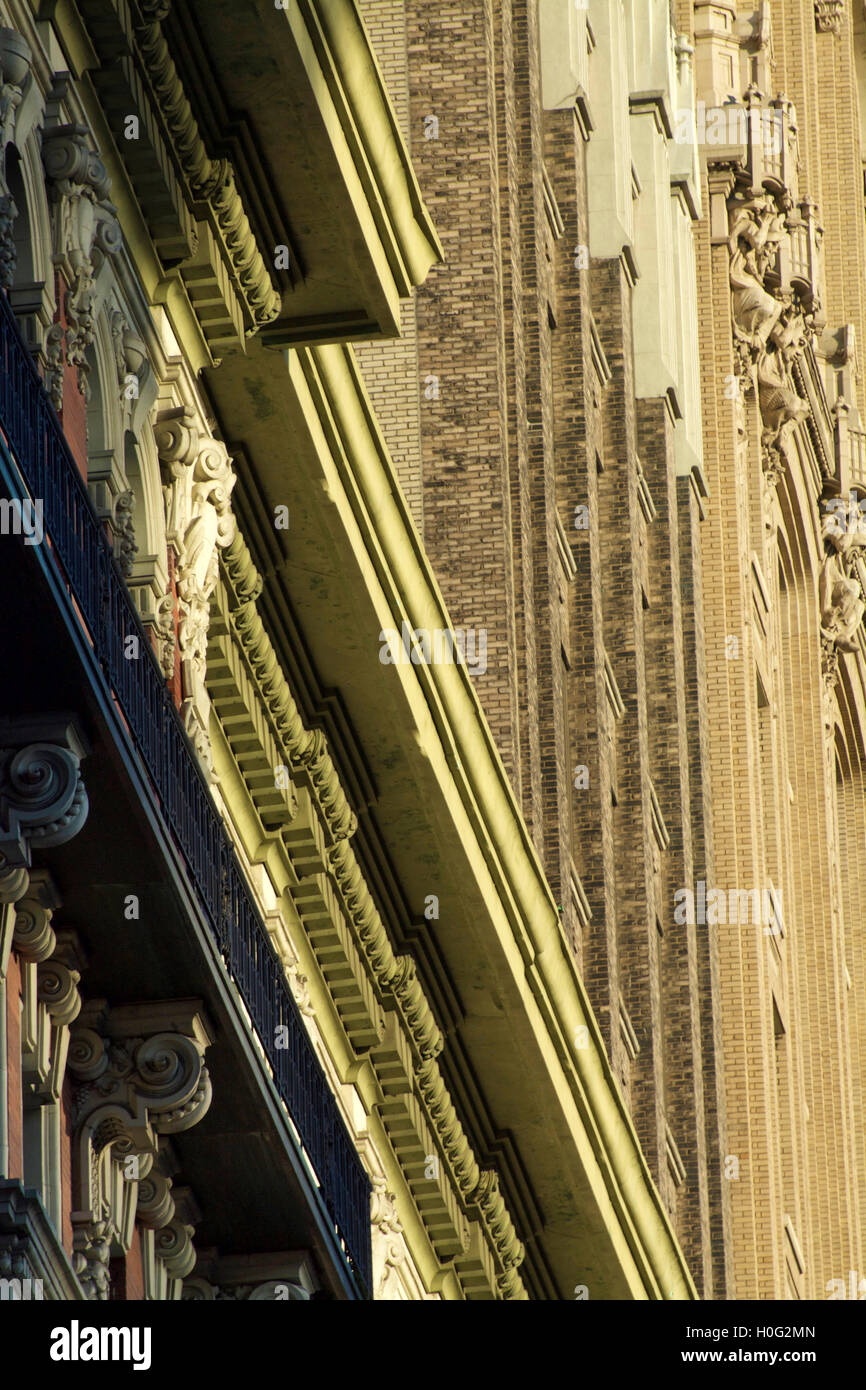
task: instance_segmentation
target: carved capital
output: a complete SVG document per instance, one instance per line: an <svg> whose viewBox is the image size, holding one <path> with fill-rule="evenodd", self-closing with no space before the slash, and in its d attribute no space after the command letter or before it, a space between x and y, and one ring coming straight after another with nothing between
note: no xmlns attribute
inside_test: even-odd
<svg viewBox="0 0 866 1390"><path fill-rule="evenodd" d="M204 1057L209 1038L198 1012L191 1015L190 1033L160 1031L147 1036L130 1036L128 1029L132 1008L110 1012L100 1032L83 1019L82 1026L73 1030L68 1069L78 1082L75 1107L76 1125L93 1125L93 1116L109 1112L124 1123L130 1134L150 1141L152 1133L173 1133L193 1127L209 1108L212 1092ZM140 1012L142 1024L147 1018L148 1006L131 1006Z"/></svg>
<svg viewBox="0 0 866 1390"><path fill-rule="evenodd" d="M32 847L46 848L66 843L82 828L88 813L88 800L80 772L80 764L85 752L80 736L71 721L56 718L40 721L0 720L0 854L4 863L30 866Z"/></svg>
<svg viewBox="0 0 866 1390"><path fill-rule="evenodd" d="M56 945L56 936L52 926L52 905L46 902L37 876L33 875L32 881L26 895L16 905L14 930L12 944L14 951L25 961L38 964L47 961L54 953Z"/></svg>

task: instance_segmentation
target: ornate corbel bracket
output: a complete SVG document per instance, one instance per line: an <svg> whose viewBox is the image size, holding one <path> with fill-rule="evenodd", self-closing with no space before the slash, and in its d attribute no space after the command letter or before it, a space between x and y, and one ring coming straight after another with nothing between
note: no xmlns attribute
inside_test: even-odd
<svg viewBox="0 0 866 1390"><path fill-rule="evenodd" d="M89 397L87 351L94 339L94 282L104 259L120 250L122 237L115 209L108 199L111 184L106 168L99 156L90 146L90 135L86 126L74 124L47 125L42 137L42 153L52 217L53 262L66 280L66 359L78 368L79 385L86 401Z"/></svg>
<svg viewBox="0 0 866 1390"><path fill-rule="evenodd" d="M159 1169L159 1137L191 1129L208 1110L213 1092L204 1059L211 1038L198 1000L185 1000L107 1008L103 1000L87 1003L72 1034L68 1065L73 1081L73 1175L78 1272L91 1298L106 1298L104 1245L129 1249L136 1216L158 1236L158 1251L171 1278L181 1279L194 1265L190 1232L183 1221L177 1222L170 1181Z"/></svg>
<svg viewBox="0 0 866 1390"><path fill-rule="evenodd" d="M86 753L83 740L73 721L62 716L37 720L0 720L0 866L30 866L33 847L48 848L66 843L76 835L86 821L89 805L79 766Z"/></svg>
<svg viewBox="0 0 866 1390"><path fill-rule="evenodd" d="M166 410L157 417L154 433L165 476L166 537L174 552L178 607L178 646L180 655L184 722L197 751L209 769L211 765L208 732L210 704L205 685L207 637L210 619L210 600L218 579L218 557L233 541L237 530L230 499L236 480L226 447L213 437L201 437L189 412L183 407Z"/></svg>

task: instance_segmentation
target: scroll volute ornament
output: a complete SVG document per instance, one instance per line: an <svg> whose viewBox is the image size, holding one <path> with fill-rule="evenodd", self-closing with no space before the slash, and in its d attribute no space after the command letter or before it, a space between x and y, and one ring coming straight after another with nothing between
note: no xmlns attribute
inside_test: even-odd
<svg viewBox="0 0 866 1390"><path fill-rule="evenodd" d="M182 1278L195 1264L190 1229L177 1219L170 1182L159 1172L160 1136L189 1130L207 1113L213 1094L204 1056L211 1039L197 1000L130 1005L109 1011L104 1001L92 1000L83 1008L79 1025L72 1030L67 1069L73 1081L73 1220L78 1271L90 1299L109 1296L103 1256L106 1239L128 1249L136 1217L158 1234L159 1251L171 1277ZM136 1159L135 1171L119 1180L120 1167L130 1156ZM132 1035L134 1029L146 1029L149 1023L159 1029L148 1035ZM171 1031L157 1025L171 1020Z"/></svg>
<svg viewBox="0 0 866 1390"><path fill-rule="evenodd" d="M30 866L32 847L51 847L63 844L75 836L86 820L89 805L80 770L85 748L73 726L62 720L28 724L13 720L0 722L0 864ZM54 737L35 738L41 732Z"/></svg>

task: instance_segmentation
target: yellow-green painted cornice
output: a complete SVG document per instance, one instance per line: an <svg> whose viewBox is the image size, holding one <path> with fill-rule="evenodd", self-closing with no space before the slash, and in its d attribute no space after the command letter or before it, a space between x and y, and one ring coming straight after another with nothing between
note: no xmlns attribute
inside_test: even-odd
<svg viewBox="0 0 866 1390"><path fill-rule="evenodd" d="M571 953L562 934L558 911L465 667L458 664L406 664L383 666L382 679L398 679L412 708L419 752L435 768L449 805L454 794L475 842L470 848L500 948L510 960L548 1077L574 1141L572 1162L584 1171L574 1179L576 1189L589 1183L634 1297L694 1299L697 1294L606 1056L603 1041ZM318 448L327 496L338 508L356 553L363 554L381 589L376 626L387 611L390 623L435 631L451 628L447 611L401 493L350 348L332 346L287 353L289 377Z"/></svg>
<svg viewBox="0 0 866 1390"><path fill-rule="evenodd" d="M380 69L355 0L298 0L298 9L304 18L332 94L341 111L344 130L358 157L358 167L370 193L376 192L370 203L374 210L380 203L389 213L390 227L384 241L401 298L424 281L432 265L443 258L441 245L426 207Z"/></svg>

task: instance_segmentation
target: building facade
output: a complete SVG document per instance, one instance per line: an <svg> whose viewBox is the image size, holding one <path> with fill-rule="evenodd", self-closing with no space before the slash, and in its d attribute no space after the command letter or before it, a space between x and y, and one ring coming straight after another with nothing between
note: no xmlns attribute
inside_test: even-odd
<svg viewBox="0 0 866 1390"><path fill-rule="evenodd" d="M864 634L862 380L864 7L841 0L584 0L512 4L361 0L445 255L404 307L400 340L366 345L357 353L418 528L457 627L486 632L486 660L474 683L552 890L620 1088L702 1298L825 1298L866 1294L863 1134L862 794Z"/></svg>
<svg viewBox="0 0 866 1390"><path fill-rule="evenodd" d="M387 435L392 408L422 419L415 373L367 390L352 342L388 340L382 351L410 363L426 325L415 292L448 250L438 239L371 41L354 0L77 0L0 4L0 565L3 672L0 702L0 1270L3 1297L62 1300L695 1298L686 1227L640 1146L643 1118L609 1037L627 1016L604 999L605 970L574 924L590 911L590 874L619 872L611 829L597 865L575 819L551 840L552 754L529 746L557 701L515 685L524 723L512 747L491 693L512 648L492 617L453 590L449 558L413 525L428 497ZM657 403L646 411L669 453L701 447L685 404L683 433ZM600 376L612 381L617 339L581 318ZM711 1225L719 1199L708 1158L690 1200ZM593 561L562 536L545 513L566 574ZM561 427L581 431L583 405L563 398ZM525 591L508 612L535 623ZM562 139L574 139L574 115L562 106Z"/></svg>

